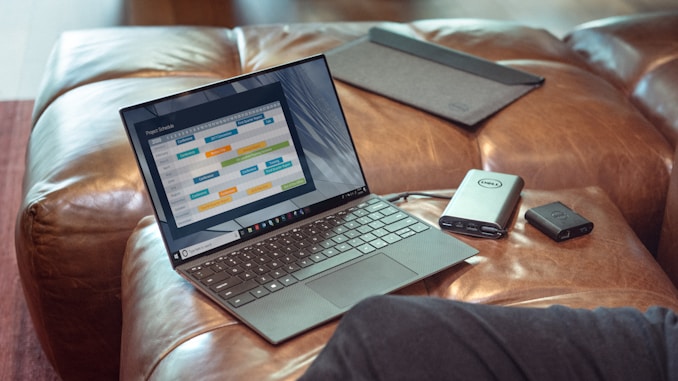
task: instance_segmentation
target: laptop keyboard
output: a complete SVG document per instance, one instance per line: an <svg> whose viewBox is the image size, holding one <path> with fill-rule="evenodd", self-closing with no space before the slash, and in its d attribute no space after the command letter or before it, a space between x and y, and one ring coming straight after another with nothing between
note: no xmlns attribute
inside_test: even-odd
<svg viewBox="0 0 678 381"><path fill-rule="evenodd" d="M386 246L408 238L431 227L423 223L380 199L375 198L359 205L311 222L304 226L287 231L250 246L224 255L188 270L189 274L234 307L239 307L356 258L376 251Z"/></svg>

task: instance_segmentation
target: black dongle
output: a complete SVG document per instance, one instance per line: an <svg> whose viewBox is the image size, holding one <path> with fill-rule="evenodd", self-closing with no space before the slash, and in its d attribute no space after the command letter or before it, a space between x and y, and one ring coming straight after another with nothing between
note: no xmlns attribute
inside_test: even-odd
<svg viewBox="0 0 678 381"><path fill-rule="evenodd" d="M552 203L529 209L524 215L527 221L549 237L558 242L581 236L589 233L593 230L594 224L571 209L560 202L557 201Z"/></svg>

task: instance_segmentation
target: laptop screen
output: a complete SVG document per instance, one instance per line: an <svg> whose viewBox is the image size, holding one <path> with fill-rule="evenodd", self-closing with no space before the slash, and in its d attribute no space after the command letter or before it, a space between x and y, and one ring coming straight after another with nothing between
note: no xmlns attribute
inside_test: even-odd
<svg viewBox="0 0 678 381"><path fill-rule="evenodd" d="M246 240L335 207L366 194L368 190L342 110L324 56L316 56L300 61L124 108L120 112L151 198L165 243L175 267L185 261Z"/></svg>

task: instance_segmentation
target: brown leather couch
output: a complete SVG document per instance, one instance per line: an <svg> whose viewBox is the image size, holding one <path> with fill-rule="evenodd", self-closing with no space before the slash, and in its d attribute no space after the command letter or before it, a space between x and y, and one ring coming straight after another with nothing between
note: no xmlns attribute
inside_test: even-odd
<svg viewBox="0 0 678 381"><path fill-rule="evenodd" d="M477 20L424 20L407 24L418 37L546 77L546 83L472 130L337 81L338 91L369 183L375 193L455 188L470 167L519 174L527 182L518 213L514 216L508 238L495 241L461 238L481 251L477 257L399 292L486 303L529 307L559 304L581 307L662 305L678 310L678 177L673 170L678 132L678 47L678 12L606 20L580 27L562 41L545 31L504 22ZM28 148L23 205L17 218L16 247L20 275L33 322L45 353L63 379L174 379L182 377L225 379L286 379L298 376L323 346L336 324L328 324L279 346L271 346L199 295L169 268L138 171L117 113L118 107L321 52L362 36L373 23L328 23L238 27L233 29L186 27L118 28L64 33L53 51L34 110L33 129ZM591 235L556 245L528 224L522 216L527 208L559 199L596 223ZM434 224L445 202L412 198L402 206ZM150 266L160 266L160 273L150 274Z"/></svg>

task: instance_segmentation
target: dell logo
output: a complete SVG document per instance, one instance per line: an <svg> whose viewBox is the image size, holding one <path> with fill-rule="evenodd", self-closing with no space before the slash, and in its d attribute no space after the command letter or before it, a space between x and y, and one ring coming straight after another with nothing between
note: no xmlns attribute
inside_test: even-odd
<svg viewBox="0 0 678 381"><path fill-rule="evenodd" d="M482 179L478 181L479 185L486 188L499 188L503 185L501 181L494 179Z"/></svg>
<svg viewBox="0 0 678 381"><path fill-rule="evenodd" d="M470 108L469 105L461 102L450 102L448 105L449 110L453 111L454 112L459 112L463 113L468 112Z"/></svg>

